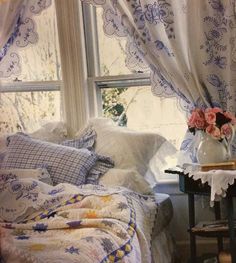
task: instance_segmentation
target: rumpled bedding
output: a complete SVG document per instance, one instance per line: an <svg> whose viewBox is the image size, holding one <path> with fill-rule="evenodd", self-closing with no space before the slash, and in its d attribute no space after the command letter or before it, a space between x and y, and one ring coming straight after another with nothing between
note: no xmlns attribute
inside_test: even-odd
<svg viewBox="0 0 236 263"><path fill-rule="evenodd" d="M83 185L78 187L68 184L60 184L54 187L29 178L30 179L8 179L1 186L1 193L8 192L8 200L0 199L0 217L2 221L0 225L0 246L1 257L0 262L18 263L25 262L61 263L80 262L84 263L109 262L151 262L150 240L156 212L155 196L144 196L124 188L107 188L97 185ZM10 209L15 209L14 222L9 221L9 213Z"/></svg>

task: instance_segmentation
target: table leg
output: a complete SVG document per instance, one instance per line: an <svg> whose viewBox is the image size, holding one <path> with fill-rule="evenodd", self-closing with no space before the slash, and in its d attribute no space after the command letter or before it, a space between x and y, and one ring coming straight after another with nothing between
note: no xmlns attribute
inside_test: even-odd
<svg viewBox="0 0 236 263"><path fill-rule="evenodd" d="M228 219L229 230L230 246L230 250L232 259L232 263L236 263L236 245L235 241L234 224L234 215L233 202L233 198L231 196L227 196L227 201Z"/></svg>
<svg viewBox="0 0 236 263"><path fill-rule="evenodd" d="M215 218L216 220L220 220L221 219L221 215L220 202L215 202L214 204ZM222 237L218 237L217 239L218 247L218 252L220 253L223 249L223 239Z"/></svg>
<svg viewBox="0 0 236 263"><path fill-rule="evenodd" d="M196 263L196 237L193 232L192 234L191 228L195 226L195 215L194 198L194 194L188 194L188 198L189 216L189 224L190 242L190 262L192 263Z"/></svg>

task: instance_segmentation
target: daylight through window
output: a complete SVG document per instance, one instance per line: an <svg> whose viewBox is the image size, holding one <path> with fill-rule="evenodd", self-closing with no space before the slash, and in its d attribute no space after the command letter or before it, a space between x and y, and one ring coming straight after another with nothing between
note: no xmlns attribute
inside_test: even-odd
<svg viewBox="0 0 236 263"><path fill-rule="evenodd" d="M56 17L54 1L52 1L52 5L41 13L39 16L35 16L34 19L36 23L37 31L39 36L38 43L35 45L20 49L19 53L21 61L21 73L17 76L12 76L8 79L1 79L0 110L0 134L12 133L17 131L32 132L48 121L58 121L62 119L61 108L61 98L60 94L61 80L61 67L57 29Z"/></svg>

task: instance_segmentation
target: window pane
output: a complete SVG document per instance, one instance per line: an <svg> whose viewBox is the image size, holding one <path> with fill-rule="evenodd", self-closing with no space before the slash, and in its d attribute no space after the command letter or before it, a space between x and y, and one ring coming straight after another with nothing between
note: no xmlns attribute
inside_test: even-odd
<svg viewBox="0 0 236 263"><path fill-rule="evenodd" d="M19 50L19 54L21 59L22 73L16 78L23 81L33 81L56 80L61 80L61 64L60 60L58 38L56 17L54 1L53 0L51 6L45 10L39 15L34 17L36 24L37 31L39 38L38 43ZM11 79L14 80L17 76L12 76Z"/></svg>
<svg viewBox="0 0 236 263"><path fill-rule="evenodd" d="M8 93L0 93L0 135L12 133L19 131L27 132L31 132L39 128L43 124L50 121L57 121L61 120L60 103L60 91L44 91L42 92L30 92Z"/></svg>
<svg viewBox="0 0 236 263"><path fill-rule="evenodd" d="M118 38L110 37L105 35L103 29L103 22L102 17L103 9L101 8L96 8L97 20L98 42L99 53L100 63L100 71L102 76L107 75L116 75L129 74L132 72L126 67L125 62L126 55L125 53L126 39L124 38Z"/></svg>
<svg viewBox="0 0 236 263"><path fill-rule="evenodd" d="M147 131L160 133L179 149L180 146L187 128L184 115L177 108L176 99L157 97L153 95L149 86L141 86L143 87L117 88L110 88L102 89L103 116L111 118L119 122L120 125L126 125L128 128L140 131Z"/></svg>

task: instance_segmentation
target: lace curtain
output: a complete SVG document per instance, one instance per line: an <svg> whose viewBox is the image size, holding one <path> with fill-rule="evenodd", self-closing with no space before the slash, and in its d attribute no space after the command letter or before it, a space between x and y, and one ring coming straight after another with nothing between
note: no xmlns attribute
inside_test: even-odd
<svg viewBox="0 0 236 263"><path fill-rule="evenodd" d="M181 108L188 114L194 107L210 107L217 106L232 112L236 112L236 79L235 75L236 69L236 29L235 0L203 0L199 1L193 0L131 0L127 1L107 0L81 0L103 8L104 31L107 35L127 38L126 51L127 55L126 64L132 71L145 71L148 67L151 71L151 81L152 91L154 95L166 97L177 97ZM191 151L192 162L194 157L193 150L192 135L188 132L180 150ZM234 145L232 151L236 153Z"/></svg>
<svg viewBox="0 0 236 263"><path fill-rule="evenodd" d="M0 78L7 78L12 75L16 75L20 73L21 69L20 62L20 58L18 54L19 48L23 48L29 45L37 43L38 37L36 30L35 24L33 18L34 15L38 15L46 8L51 4L51 0L6 0L2 1L0 0Z"/></svg>

